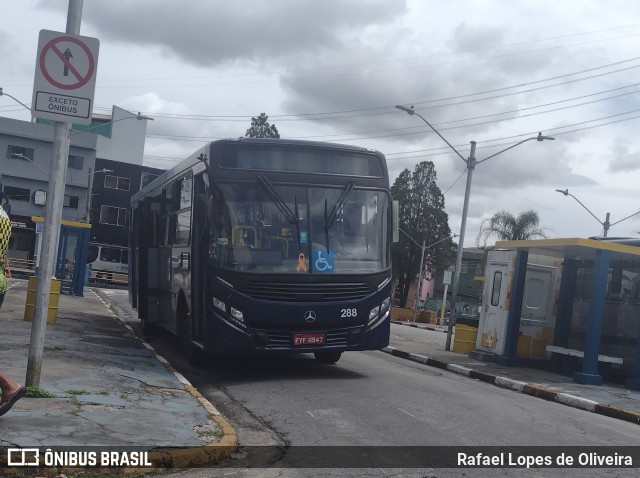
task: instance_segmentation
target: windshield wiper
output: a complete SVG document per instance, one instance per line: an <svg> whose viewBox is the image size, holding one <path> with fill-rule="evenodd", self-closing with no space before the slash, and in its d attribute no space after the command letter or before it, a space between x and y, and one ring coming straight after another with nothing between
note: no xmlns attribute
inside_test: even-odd
<svg viewBox="0 0 640 478"><path fill-rule="evenodd" d="M325 224L324 224L327 253L330 251L329 238L329 231L336 221L339 212L345 205L349 195L354 188L355 182L350 180L345 187L341 195L336 203L333 208L330 214L328 214L327 204L327 200L325 197L325 206L324 210Z"/></svg>
<svg viewBox="0 0 640 478"><path fill-rule="evenodd" d="M291 211L284 201L275 190L270 182L265 176L259 175L258 180L269 196L272 201L278 208L286 218L290 224L298 224L299 220L296 214Z"/></svg>
<svg viewBox="0 0 640 478"><path fill-rule="evenodd" d="M274 188L270 181L265 176L259 175L258 177L258 181L265 190L267 194L276 206L285 217L289 223L296 226L297 240L299 248L299 252L302 250L301 245L298 204L296 195L294 196L295 208L295 213L290 209Z"/></svg>
<svg viewBox="0 0 640 478"><path fill-rule="evenodd" d="M335 224L339 212L345 205L349 195L353 189L355 185L355 181L349 181L345 187L341 195L328 216L328 218L326 214L326 200L325 203L325 227L327 231Z"/></svg>

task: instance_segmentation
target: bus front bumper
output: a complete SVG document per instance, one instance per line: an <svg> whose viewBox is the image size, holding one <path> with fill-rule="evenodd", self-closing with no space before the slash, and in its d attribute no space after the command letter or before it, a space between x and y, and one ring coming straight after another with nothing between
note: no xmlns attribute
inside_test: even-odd
<svg viewBox="0 0 640 478"><path fill-rule="evenodd" d="M379 350L389 345L390 325L390 315L388 311L382 319L370 326L359 326L313 331L324 334L325 339L321 345L294 345L294 335L306 332L302 330L273 330L244 328L229 321L210 308L205 327L205 351L213 353L236 354L244 354L258 352L289 353L310 353L329 350L335 351Z"/></svg>

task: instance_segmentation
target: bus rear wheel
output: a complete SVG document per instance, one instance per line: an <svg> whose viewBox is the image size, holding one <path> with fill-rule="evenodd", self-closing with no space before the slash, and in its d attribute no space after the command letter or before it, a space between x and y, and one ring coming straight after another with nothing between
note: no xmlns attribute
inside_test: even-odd
<svg viewBox="0 0 640 478"><path fill-rule="evenodd" d="M341 357L342 352L314 352L315 359L320 363L325 364L334 364L338 362Z"/></svg>

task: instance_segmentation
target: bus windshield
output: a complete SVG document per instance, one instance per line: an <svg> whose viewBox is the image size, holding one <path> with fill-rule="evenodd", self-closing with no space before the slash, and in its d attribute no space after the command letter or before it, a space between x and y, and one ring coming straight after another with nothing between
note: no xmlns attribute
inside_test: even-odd
<svg viewBox="0 0 640 478"><path fill-rule="evenodd" d="M257 272L322 273L344 274L381 272L389 268L387 240L389 198L385 191L349 187L346 195L344 186L292 186L267 183L272 189L259 182L227 182L214 184L214 201L209 258L214 265L229 269Z"/></svg>

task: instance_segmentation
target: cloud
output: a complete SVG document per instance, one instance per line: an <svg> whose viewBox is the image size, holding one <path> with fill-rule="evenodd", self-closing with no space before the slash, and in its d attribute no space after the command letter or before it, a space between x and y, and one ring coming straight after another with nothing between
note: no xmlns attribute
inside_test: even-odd
<svg viewBox="0 0 640 478"><path fill-rule="evenodd" d="M614 141L612 153L609 158L609 162L608 171L615 173L636 171L640 169L640 150L633 152L630 149L631 141L625 138L616 138Z"/></svg>
<svg viewBox="0 0 640 478"><path fill-rule="evenodd" d="M118 1L116 9L113 2L87 2L82 19L93 26L101 37L110 41L160 47L169 55L194 65L209 66L245 61L267 64L289 55L345 48L343 37L351 32L357 32L369 26L388 23L406 12L405 2L378 0L327 0L319 1L281 0L270 2L260 2L213 0L187 0L180 2L160 2L153 0Z"/></svg>

